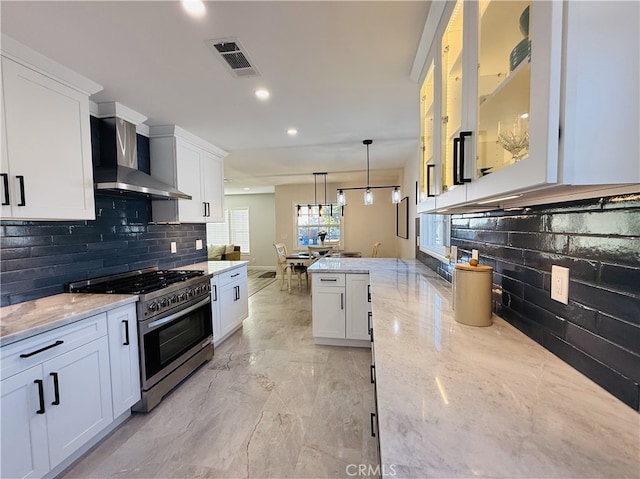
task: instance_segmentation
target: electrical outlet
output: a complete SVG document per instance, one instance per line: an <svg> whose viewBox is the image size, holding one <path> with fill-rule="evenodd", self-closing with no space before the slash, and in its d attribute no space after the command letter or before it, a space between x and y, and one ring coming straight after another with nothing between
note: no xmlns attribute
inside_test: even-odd
<svg viewBox="0 0 640 479"><path fill-rule="evenodd" d="M478 260L479 258L479 253L477 249L472 249L471 259L475 259Z"/></svg>
<svg viewBox="0 0 640 479"><path fill-rule="evenodd" d="M171 242L171 253L177 253L177 243L175 242Z"/></svg>
<svg viewBox="0 0 640 479"><path fill-rule="evenodd" d="M196 250L200 250L203 249L203 244L202 240L198 239L195 243L195 248Z"/></svg>
<svg viewBox="0 0 640 479"><path fill-rule="evenodd" d="M569 273L569 269L562 266L552 265L551 274L551 299L560 302L564 304L568 304Z"/></svg>

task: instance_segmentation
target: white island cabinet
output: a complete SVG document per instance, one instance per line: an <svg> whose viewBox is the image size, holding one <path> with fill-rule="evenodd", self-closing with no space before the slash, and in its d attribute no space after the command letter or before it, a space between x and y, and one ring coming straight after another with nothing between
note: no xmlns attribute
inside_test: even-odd
<svg viewBox="0 0 640 479"><path fill-rule="evenodd" d="M97 315L3 347L1 351L2 388L1 415L1 447L2 477L40 477L56 467L109 425L113 420L106 313Z"/></svg>
<svg viewBox="0 0 640 479"><path fill-rule="evenodd" d="M368 327L368 318L370 310L369 275L365 273L326 273L312 273L312 312L313 336L316 344L370 347Z"/></svg>
<svg viewBox="0 0 640 479"><path fill-rule="evenodd" d="M150 138L151 175L164 182L191 196L192 200L182 199L169 201L165 200L153 200L153 220L157 222L180 222L187 223L224 222L223 200L224 196L223 179L224 181L223 160L227 153L182 129L174 125L150 127Z"/></svg>
<svg viewBox="0 0 640 479"><path fill-rule="evenodd" d="M101 90L101 86L52 61L8 37L2 34L1 131L0 194L2 207L0 211L2 218L45 220L69 220L94 219L95 215L90 130L89 96Z"/></svg>

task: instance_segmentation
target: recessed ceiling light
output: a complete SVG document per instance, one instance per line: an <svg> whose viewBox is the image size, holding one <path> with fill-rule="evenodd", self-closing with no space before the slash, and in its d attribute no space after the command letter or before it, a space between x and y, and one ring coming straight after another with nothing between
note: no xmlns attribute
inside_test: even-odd
<svg viewBox="0 0 640 479"><path fill-rule="evenodd" d="M293 136L297 135L298 131L296 128L290 128L287 130L287 134L291 136Z"/></svg>
<svg viewBox="0 0 640 479"><path fill-rule="evenodd" d="M259 99L264 100L268 99L270 95L270 93L267 89L261 88L254 91L255 96Z"/></svg>
<svg viewBox="0 0 640 479"><path fill-rule="evenodd" d="M200 0L182 0L182 4L184 9L191 15L197 17L203 16L205 13L205 8L204 3Z"/></svg>
<svg viewBox="0 0 640 479"><path fill-rule="evenodd" d="M246 191L250 191L251 188L247 187L244 187L243 190Z"/></svg>

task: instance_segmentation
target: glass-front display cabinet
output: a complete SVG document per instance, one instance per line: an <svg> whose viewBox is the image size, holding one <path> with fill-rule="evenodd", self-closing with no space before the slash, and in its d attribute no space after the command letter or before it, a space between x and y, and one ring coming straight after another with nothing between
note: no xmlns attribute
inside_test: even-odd
<svg viewBox="0 0 640 479"><path fill-rule="evenodd" d="M419 203L434 197L436 193L435 182L434 141L434 62L431 61L427 71L427 75L420 90L421 146L420 182L419 193Z"/></svg>
<svg viewBox="0 0 640 479"><path fill-rule="evenodd" d="M452 0L432 3L411 75L421 86L423 159L421 184L435 197L426 197L417 207L418 212L453 213L535 204L581 198L636 192L640 181L638 130L640 125L638 77L640 59L637 27L640 17L640 4L636 2L564 2L541 0ZM430 88L430 71L434 77L432 116L426 115ZM435 140L430 151L426 140L430 133ZM433 130L427 128L426 118L433 118Z"/></svg>
<svg viewBox="0 0 640 479"><path fill-rule="evenodd" d="M479 1L477 92L477 126L476 159L474 178L480 178L527 158L529 153L529 124L531 69L531 40L529 36L530 16L531 5L529 1Z"/></svg>
<svg viewBox="0 0 640 479"><path fill-rule="evenodd" d="M458 161L457 154L458 150L459 136L463 126L463 28L464 4L463 0L457 0L441 39L441 121L442 125L441 132L442 151L441 156L441 192L447 192L459 184L458 177Z"/></svg>
<svg viewBox="0 0 640 479"><path fill-rule="evenodd" d="M446 208L462 205L526 188L553 183L557 180L557 162L560 78L560 55L562 20L562 6L555 2L489 0L471 1L459 0L433 4L435 9L440 8L438 26L430 50L435 62L433 69L435 76L433 117L440 120L436 134L439 140L434 150L433 168L437 171L438 182L431 193L436 195L435 201L420 206L418 211L435 211L446 212ZM424 98L430 68L425 68L420 101ZM428 168L423 165L423 177Z"/></svg>

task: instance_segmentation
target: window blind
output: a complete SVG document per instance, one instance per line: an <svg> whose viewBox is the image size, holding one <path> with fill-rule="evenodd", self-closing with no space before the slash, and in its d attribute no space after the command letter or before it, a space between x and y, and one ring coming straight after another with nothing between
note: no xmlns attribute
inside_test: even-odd
<svg viewBox="0 0 640 479"><path fill-rule="evenodd" d="M250 246L249 225L249 208L240 208L238 209L232 209L230 213L230 221L231 243L235 245L239 245L241 249L241 253L249 253Z"/></svg>

